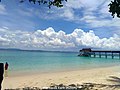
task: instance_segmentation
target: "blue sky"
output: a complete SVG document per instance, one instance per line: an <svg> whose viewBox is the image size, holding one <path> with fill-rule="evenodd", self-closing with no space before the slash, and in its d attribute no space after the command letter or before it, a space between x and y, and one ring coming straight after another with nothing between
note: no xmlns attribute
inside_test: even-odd
<svg viewBox="0 0 120 90"><path fill-rule="evenodd" d="M43 5L40 6L36 4L35 5L27 2L23 3L20 3L16 0L5 0L0 3L0 47L3 48L14 48L29 49L58 50L62 50L60 49L67 50L76 50L83 47L87 47L109 49L120 49L120 19L118 18L112 18L112 17L108 11L108 4L109 4L111 0L98 0L86 0L70 0L66 3L64 3L64 8L60 8L52 7L50 10L47 6Z"/></svg>

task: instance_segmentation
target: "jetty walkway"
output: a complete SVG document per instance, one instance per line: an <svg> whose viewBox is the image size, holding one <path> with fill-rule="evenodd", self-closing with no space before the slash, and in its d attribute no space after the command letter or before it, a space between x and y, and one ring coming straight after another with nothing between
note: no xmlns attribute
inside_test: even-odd
<svg viewBox="0 0 120 90"><path fill-rule="evenodd" d="M83 48L83 49L79 51L79 55L78 56L92 57L100 57L98 58L105 57L106 58L111 57L112 59L115 58L119 58L120 60L120 51L116 51L104 50L91 50L91 48Z"/></svg>

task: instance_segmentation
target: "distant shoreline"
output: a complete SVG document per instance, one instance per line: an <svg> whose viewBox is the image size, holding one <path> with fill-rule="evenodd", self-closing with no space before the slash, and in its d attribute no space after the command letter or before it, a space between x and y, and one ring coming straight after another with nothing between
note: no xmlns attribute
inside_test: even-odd
<svg viewBox="0 0 120 90"><path fill-rule="evenodd" d="M68 53L79 53L76 51L58 51L46 50L31 50L19 49L14 49L10 48L4 49L6 48L0 48L0 50L7 51L19 51L32 52L55 52ZM79 51L79 50L78 49L78 51Z"/></svg>

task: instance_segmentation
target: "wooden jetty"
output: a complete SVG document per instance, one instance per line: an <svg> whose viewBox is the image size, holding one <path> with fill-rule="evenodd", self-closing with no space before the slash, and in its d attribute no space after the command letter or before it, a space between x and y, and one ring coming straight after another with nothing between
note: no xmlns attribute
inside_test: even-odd
<svg viewBox="0 0 120 90"><path fill-rule="evenodd" d="M96 57L100 57L100 58L104 56L106 58L111 57L112 59L116 57L118 57L120 60L120 51L116 51L104 50L91 50L91 48L83 48L83 49L78 52L80 52L78 56L93 57L91 56Z"/></svg>

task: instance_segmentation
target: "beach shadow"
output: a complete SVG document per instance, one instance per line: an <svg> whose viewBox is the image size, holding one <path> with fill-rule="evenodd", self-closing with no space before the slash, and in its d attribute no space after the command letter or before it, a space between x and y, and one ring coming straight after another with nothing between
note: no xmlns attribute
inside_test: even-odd
<svg viewBox="0 0 120 90"><path fill-rule="evenodd" d="M41 89L37 87L27 87L20 89L21 88L15 89L4 89L7 90L120 90L120 78L115 76L108 76L110 77L106 80L112 82L112 84L105 84L91 83L76 84L65 85L63 84L57 84L59 85L52 83L51 83L50 87L47 87L47 89L43 88L45 89Z"/></svg>
<svg viewBox="0 0 120 90"><path fill-rule="evenodd" d="M120 90L120 78L115 76L108 76L110 77L106 80L113 83L112 85L107 85L107 87L113 88L113 90L115 89L116 90L116 89L119 90Z"/></svg>
<svg viewBox="0 0 120 90"><path fill-rule="evenodd" d="M82 90L86 90L87 87L87 90L120 90L120 85L114 85L116 84L111 85L107 84L103 84L91 83L87 83L83 84L86 88Z"/></svg>
<svg viewBox="0 0 120 90"><path fill-rule="evenodd" d="M120 78L115 76L109 76L109 79L106 80L109 81L118 85L120 85Z"/></svg>
<svg viewBox="0 0 120 90"><path fill-rule="evenodd" d="M120 78L116 76L109 76L109 78L108 79L105 79L113 84L98 84L98 83L85 83L83 84L85 87L88 87L92 89L87 89L87 90L93 90L93 89L97 88L97 90L120 90ZM85 89L86 90L86 89Z"/></svg>

